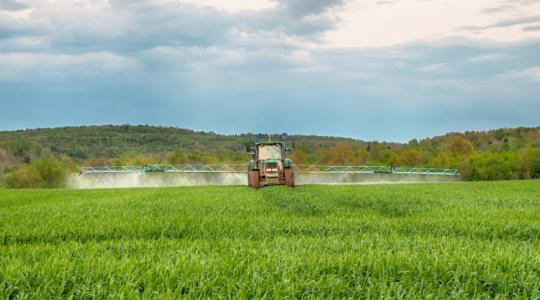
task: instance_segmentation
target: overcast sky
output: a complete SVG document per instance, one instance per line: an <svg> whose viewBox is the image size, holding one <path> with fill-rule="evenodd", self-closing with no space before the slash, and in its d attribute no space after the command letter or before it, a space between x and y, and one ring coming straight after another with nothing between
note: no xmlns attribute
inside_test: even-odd
<svg viewBox="0 0 540 300"><path fill-rule="evenodd" d="M348 136L362 139L403 141L455 131L540 125L540 0L167 0L0 0L0 130L41 127L96 124L141 124L166 125L225 133L256 132L280 132Z"/></svg>

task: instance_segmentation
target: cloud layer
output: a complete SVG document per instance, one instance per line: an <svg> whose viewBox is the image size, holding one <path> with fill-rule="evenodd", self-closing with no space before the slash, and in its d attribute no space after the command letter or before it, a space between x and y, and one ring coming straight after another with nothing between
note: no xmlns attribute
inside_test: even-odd
<svg viewBox="0 0 540 300"><path fill-rule="evenodd" d="M369 139L402 140L441 133L446 131L535 124L539 123L536 111L540 111L539 95L540 39L533 38L512 42L500 42L452 36L424 39L390 46L363 48L334 46L329 40L329 34L343 27L352 3L341 0L291 0L250 2L250 6L225 9L216 2L137 0L22 1L8 0L0 3L0 129L97 123L147 123L171 125L223 132L265 131L343 135ZM457 31L482 31L497 27L519 26L524 31L534 31L540 20L534 15L509 18L506 14L498 21L482 24L454 26ZM399 5L389 2L381 7Z"/></svg>

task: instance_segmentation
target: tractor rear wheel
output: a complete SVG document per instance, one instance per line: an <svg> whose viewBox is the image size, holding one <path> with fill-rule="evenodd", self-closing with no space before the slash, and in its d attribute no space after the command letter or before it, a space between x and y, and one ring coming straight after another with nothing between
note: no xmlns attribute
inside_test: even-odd
<svg viewBox="0 0 540 300"><path fill-rule="evenodd" d="M249 170L248 173L248 183L250 187L257 189L259 188L259 170Z"/></svg>
<svg viewBox="0 0 540 300"><path fill-rule="evenodd" d="M294 187L295 183L294 174L294 170L291 168L285 168L284 170L285 184L290 187Z"/></svg>

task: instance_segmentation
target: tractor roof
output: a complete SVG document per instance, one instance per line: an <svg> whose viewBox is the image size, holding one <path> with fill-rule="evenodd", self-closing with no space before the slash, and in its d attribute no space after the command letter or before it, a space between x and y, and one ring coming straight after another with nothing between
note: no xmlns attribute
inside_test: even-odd
<svg viewBox="0 0 540 300"><path fill-rule="evenodd" d="M283 145L283 142L269 141L265 141L261 142L258 142L254 145Z"/></svg>

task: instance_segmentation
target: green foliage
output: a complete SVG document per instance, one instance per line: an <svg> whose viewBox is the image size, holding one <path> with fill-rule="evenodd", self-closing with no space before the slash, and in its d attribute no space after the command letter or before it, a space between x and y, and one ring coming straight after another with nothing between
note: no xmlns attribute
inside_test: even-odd
<svg viewBox="0 0 540 300"><path fill-rule="evenodd" d="M27 165L23 165L12 173L10 175L7 179L7 186L15 188L49 188L62 186L66 176L66 166L56 159L47 157L43 157Z"/></svg>
<svg viewBox="0 0 540 300"><path fill-rule="evenodd" d="M309 162L308 156L303 146L301 145L299 146L297 146L289 156L295 163L300 164L308 164Z"/></svg>
<svg viewBox="0 0 540 300"><path fill-rule="evenodd" d="M458 163L453 164L457 166L459 174L464 180L469 180L474 178L470 177L472 176L472 170L471 159L469 158L465 158L457 157L453 160L456 161L457 159Z"/></svg>
<svg viewBox="0 0 540 300"><path fill-rule="evenodd" d="M365 149L362 147L358 147L355 152L354 155L355 161L357 165L365 165L367 162L369 158L369 152Z"/></svg>
<svg viewBox="0 0 540 300"><path fill-rule="evenodd" d="M430 166L435 167L443 168L451 166L451 158L448 152L446 151L441 151L432 158L429 163Z"/></svg>
<svg viewBox="0 0 540 300"><path fill-rule="evenodd" d="M403 166L418 166L423 165L423 161L422 156L420 152L414 149L407 149L400 151L399 154L395 154L389 159L389 163L392 165Z"/></svg>
<svg viewBox="0 0 540 300"><path fill-rule="evenodd" d="M484 153L471 157L471 174L469 178L479 180L493 180L516 179L520 178L520 162L518 153L514 152L505 152L501 153Z"/></svg>
<svg viewBox="0 0 540 300"><path fill-rule="evenodd" d="M7 171L15 167L16 163L16 159L14 155L5 150L0 148L0 176L2 175Z"/></svg>
<svg viewBox="0 0 540 300"><path fill-rule="evenodd" d="M355 160L354 152L352 148L349 144L342 142L337 142L332 148L320 149L317 154L317 163L339 165L345 165L352 164Z"/></svg>
<svg viewBox="0 0 540 300"><path fill-rule="evenodd" d="M188 159L187 154L182 151L178 150L177 150L169 157L168 162L171 164L184 164L188 162Z"/></svg>
<svg viewBox="0 0 540 300"><path fill-rule="evenodd" d="M326 299L398 298L411 299L474 299L539 298L540 234L540 181L510 181L506 182L467 182L463 183L354 186L303 186L293 189L274 187L257 191L242 187L217 187L98 190L0 190L0 299L103 298L205 299L209 298Z"/></svg>
<svg viewBox="0 0 540 300"><path fill-rule="evenodd" d="M519 158L520 160L520 175L522 179L530 179L535 173L535 167L532 154L532 149L531 145L528 144L522 151Z"/></svg>
<svg viewBox="0 0 540 300"><path fill-rule="evenodd" d="M448 152L452 155L469 156L475 153L474 147L471 142L460 136L455 136L457 137L453 137L449 145L448 146Z"/></svg>
<svg viewBox="0 0 540 300"><path fill-rule="evenodd" d="M28 163L32 160L40 155L42 148L37 141L27 138L17 136L13 138L5 141L0 140L0 146L7 150L14 156L18 158L21 162Z"/></svg>
<svg viewBox="0 0 540 300"><path fill-rule="evenodd" d="M103 126L71 127L0 132L0 174L12 172L24 164L28 164L42 157L61 157L66 169L72 171L80 166L166 164L176 164L197 163L201 164L244 163L249 159L245 152L245 148L252 140L252 134L232 135L221 135L211 132L198 132L186 129L146 126ZM477 180L523 178L540 178L540 127L532 128L521 127L514 129L502 129L487 131L456 133L421 140L413 139L407 143L368 142L345 138L334 137L293 135L288 137L289 146L295 145L295 150L289 155L295 163L305 164L352 165L382 165L427 167L458 168L463 178ZM12 175L31 180L31 170L26 169ZM280 135L273 135L272 139L280 139Z"/></svg>
<svg viewBox="0 0 540 300"><path fill-rule="evenodd" d="M38 170L34 165L22 165L22 166L10 174L7 178L7 183L8 187L15 188L38 188L45 187L46 184Z"/></svg>
<svg viewBox="0 0 540 300"><path fill-rule="evenodd" d="M51 188L61 186L64 181L66 174L66 170L64 166L61 162L56 159L48 157L43 157L31 163L31 166L35 166L44 182L45 182L45 187Z"/></svg>
<svg viewBox="0 0 540 300"><path fill-rule="evenodd" d="M534 178L540 178L540 149L536 149L532 151L531 156L531 164L533 168L533 170Z"/></svg>
<svg viewBox="0 0 540 300"><path fill-rule="evenodd" d="M0 147L11 150L17 157L28 156L33 159L37 150L36 147L47 149L57 156L68 156L73 159L80 160L96 158L116 158L128 153L146 155L168 154L180 149L188 153L204 153L213 152L221 148L230 153L242 152L251 139L251 135L223 136L207 132L197 132L191 130L167 127L139 126L110 126L67 127L63 128L26 130L6 132L0 132Z"/></svg>

